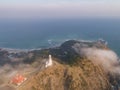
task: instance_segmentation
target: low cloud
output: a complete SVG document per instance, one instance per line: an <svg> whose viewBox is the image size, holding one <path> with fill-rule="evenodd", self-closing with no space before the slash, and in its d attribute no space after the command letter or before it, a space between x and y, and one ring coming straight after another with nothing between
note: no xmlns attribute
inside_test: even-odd
<svg viewBox="0 0 120 90"><path fill-rule="evenodd" d="M73 48L75 49L77 53L89 59L90 60L94 63L100 65L104 68L105 71L116 74L120 74L120 70L119 59L116 53L111 50L100 49L92 47L93 48L87 48L89 47L83 48L78 48L78 45L74 45Z"/></svg>

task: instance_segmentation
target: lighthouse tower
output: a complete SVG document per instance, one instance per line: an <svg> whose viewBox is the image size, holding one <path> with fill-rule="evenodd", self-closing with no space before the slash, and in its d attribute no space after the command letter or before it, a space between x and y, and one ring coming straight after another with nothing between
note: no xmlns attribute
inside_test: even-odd
<svg viewBox="0 0 120 90"><path fill-rule="evenodd" d="M50 54L49 57L48 61L47 61L45 66L46 68L50 66L52 66L53 62L52 61L52 56Z"/></svg>

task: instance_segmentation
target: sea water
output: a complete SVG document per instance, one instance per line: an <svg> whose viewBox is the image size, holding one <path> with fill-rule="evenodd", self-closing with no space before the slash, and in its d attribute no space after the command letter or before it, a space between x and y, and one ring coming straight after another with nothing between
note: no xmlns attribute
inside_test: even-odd
<svg viewBox="0 0 120 90"><path fill-rule="evenodd" d="M54 46L60 44L65 41L71 39L90 40L104 39L105 40L108 42L108 46L114 50L119 56L120 54L120 19L44 19L26 20L12 19L6 20L8 19L3 19L1 20L0 21L0 47L8 48L27 49L40 48L44 48Z"/></svg>

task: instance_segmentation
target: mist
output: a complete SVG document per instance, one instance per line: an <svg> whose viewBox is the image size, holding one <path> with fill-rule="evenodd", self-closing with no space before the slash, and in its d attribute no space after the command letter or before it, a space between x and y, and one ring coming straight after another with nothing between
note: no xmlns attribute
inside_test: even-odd
<svg viewBox="0 0 120 90"><path fill-rule="evenodd" d="M45 19L48 18L48 19L51 18L71 18L92 17L92 18L95 17L113 17L118 18L120 17L120 13L118 12L120 12L119 8L120 8L119 4L111 3L95 2L96 3L80 2L78 3L56 3L58 4L54 3L50 4L51 3L47 4L17 4L3 4L1 5L0 3L0 18L18 18L22 19L21 18L25 19L38 18L42 19L45 18Z"/></svg>
<svg viewBox="0 0 120 90"><path fill-rule="evenodd" d="M93 48L87 48L89 47L83 48L78 48L78 45L77 44L73 46L73 47L78 54L82 56L88 58L86 59L90 60L95 64L102 66L106 72L112 73L115 74L120 74L120 68L119 59L117 55L114 51L105 49L100 49L92 47Z"/></svg>

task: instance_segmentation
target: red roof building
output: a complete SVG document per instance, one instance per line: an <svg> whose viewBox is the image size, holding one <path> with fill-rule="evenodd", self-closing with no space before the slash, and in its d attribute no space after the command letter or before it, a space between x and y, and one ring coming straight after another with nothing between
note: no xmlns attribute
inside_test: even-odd
<svg viewBox="0 0 120 90"><path fill-rule="evenodd" d="M14 77L13 77L10 83L14 84L19 86L20 85L24 82L27 78L26 78L21 75L18 74Z"/></svg>

